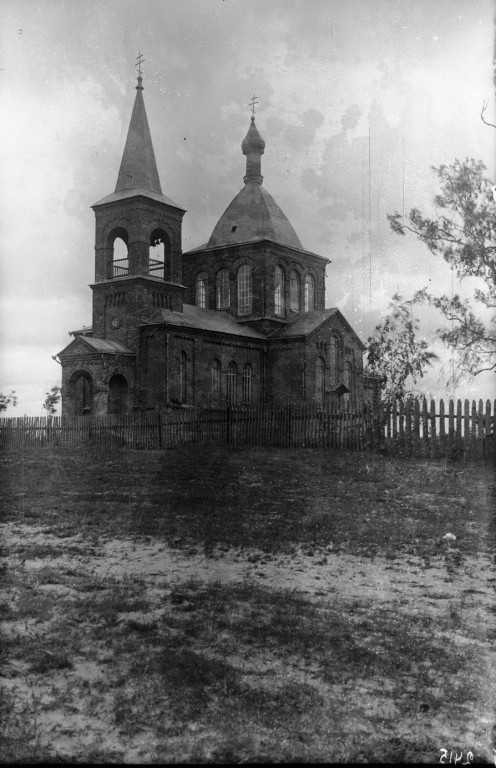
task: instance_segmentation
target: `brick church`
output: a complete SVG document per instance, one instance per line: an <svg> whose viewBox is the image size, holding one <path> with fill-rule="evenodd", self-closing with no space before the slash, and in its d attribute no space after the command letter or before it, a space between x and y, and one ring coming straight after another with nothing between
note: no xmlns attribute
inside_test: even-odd
<svg viewBox="0 0 496 768"><path fill-rule="evenodd" d="M333 398L363 399L362 355L366 347L337 308L325 308L325 271L329 260L304 248L289 220L262 184L261 159L266 146L252 118L241 148L246 158L244 185L218 221L207 243L183 253L180 234L185 211L162 192L143 97L142 74L138 78L137 92L115 190L96 203L95 274L91 328L72 331L73 340L58 354L62 365L62 399L64 415L103 414L193 406L220 407L237 404L315 402L325 405Z"/></svg>

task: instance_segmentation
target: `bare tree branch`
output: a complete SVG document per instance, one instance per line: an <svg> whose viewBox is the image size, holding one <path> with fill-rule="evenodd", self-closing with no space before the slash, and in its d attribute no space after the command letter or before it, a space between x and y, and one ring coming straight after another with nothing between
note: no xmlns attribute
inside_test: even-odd
<svg viewBox="0 0 496 768"><path fill-rule="evenodd" d="M485 120L484 115L487 109L488 105L487 100L484 100L483 102L480 116L483 123L491 127L496 128L496 125L489 122Z"/></svg>

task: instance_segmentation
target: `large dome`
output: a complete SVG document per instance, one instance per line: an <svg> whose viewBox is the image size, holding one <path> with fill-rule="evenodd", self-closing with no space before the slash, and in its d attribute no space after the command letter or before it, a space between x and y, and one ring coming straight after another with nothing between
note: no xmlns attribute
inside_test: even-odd
<svg viewBox="0 0 496 768"><path fill-rule="evenodd" d="M212 247L229 245L268 239L287 246L303 249L300 241L288 219L269 193L262 186L263 177L261 173L261 156L264 152L265 144L256 127L254 116L252 116L249 130L241 145L242 151L246 158L246 174L244 178L245 186L234 199L223 214L214 229L207 246Z"/></svg>
<svg viewBox="0 0 496 768"><path fill-rule="evenodd" d="M208 247L221 246L268 239L287 246L303 249L301 243L294 229L284 213L269 193L258 183L252 183L248 182L231 203L223 214L215 227L208 243Z"/></svg>

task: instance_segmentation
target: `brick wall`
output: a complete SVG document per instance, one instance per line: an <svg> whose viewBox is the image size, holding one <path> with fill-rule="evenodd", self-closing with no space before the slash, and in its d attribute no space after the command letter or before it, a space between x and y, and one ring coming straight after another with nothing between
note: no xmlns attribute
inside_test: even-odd
<svg viewBox="0 0 496 768"><path fill-rule="evenodd" d="M242 264L249 264L252 268L252 282L253 302L251 314L240 317L255 319L275 316L274 296L276 264L281 267L285 275L285 308L282 319L290 317L289 290L289 272L294 270L300 275L300 302L302 312L304 305L304 279L306 274L312 274L315 284L315 309L323 309L325 305L325 274L326 262L318 256L274 244L265 241L256 243L187 253L183 258L183 280L186 287L185 302L196 305L195 284L198 275L203 274L207 276L206 309L216 309L216 275L220 269L228 269L230 276L230 291L231 303L229 312L239 318L237 299L237 271Z"/></svg>

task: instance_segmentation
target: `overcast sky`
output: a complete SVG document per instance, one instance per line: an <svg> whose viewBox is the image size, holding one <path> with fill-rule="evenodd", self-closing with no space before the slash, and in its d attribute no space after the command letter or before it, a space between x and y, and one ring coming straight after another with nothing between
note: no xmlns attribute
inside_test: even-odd
<svg viewBox="0 0 496 768"><path fill-rule="evenodd" d="M491 0L64 0L2 0L0 11L0 183L2 307L0 349L0 391L18 390L19 406L11 415L41 415L45 390L60 382L61 368L50 358L69 343L68 331L91 323L91 283L94 277L94 213L89 206L114 190L135 94L137 53L144 53L144 96L163 192L187 211L183 226L184 251L207 241L219 217L243 184L245 160L239 147L249 125L251 95L258 96L256 124L267 145L261 162L265 186L288 216L305 248L329 257L326 306L339 306L364 342L397 290L406 298L425 285L450 292L452 273L413 238L400 238L389 231L385 214L417 207L429 214L437 187L430 167L470 156L484 161L493 180L495 132L480 120L481 103L489 99L487 119L495 123L492 76L494 7ZM456 396L496 397L493 373L457 389ZM425 382L425 390L443 395L445 377L437 367ZM428 336L439 320L423 311L423 329Z"/></svg>

